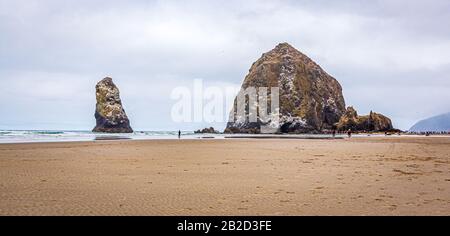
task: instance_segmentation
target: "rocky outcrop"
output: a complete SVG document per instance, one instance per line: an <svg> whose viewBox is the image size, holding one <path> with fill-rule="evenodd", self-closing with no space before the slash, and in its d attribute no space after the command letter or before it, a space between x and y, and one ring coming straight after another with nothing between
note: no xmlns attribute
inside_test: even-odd
<svg viewBox="0 0 450 236"><path fill-rule="evenodd" d="M199 134L217 134L220 132L218 131L217 131L212 127L208 128L205 128L201 130L194 131L194 133Z"/></svg>
<svg viewBox="0 0 450 236"><path fill-rule="evenodd" d="M341 86L338 81L328 74L318 65L308 57L286 43L278 44L273 50L266 53L252 65L240 89L267 87L279 87L279 111L275 115L280 118L275 129L270 129L272 133L321 133L325 131L334 129L360 131L384 131L393 130L392 123L390 119L383 115L372 112L366 116L358 116L356 111L351 106L346 110ZM237 113L237 97L224 133L262 133L264 127L271 123L271 121L261 121L258 104L252 104L245 100L246 117L240 117ZM256 106L257 120L252 122L248 119L252 106Z"/></svg>
<svg viewBox="0 0 450 236"><path fill-rule="evenodd" d="M252 65L247 76L245 77L242 88L244 90L249 87L253 87L257 88L264 87L279 87L279 116L280 122L275 132L288 133L312 133L333 128L345 111L345 103L341 86L338 81L328 74L318 65L308 57L297 50L287 43L283 43L278 45L272 50L266 53ZM240 121L233 119L228 122L224 132L229 133L260 133L263 122L258 119L256 122ZM236 101L231 114L236 119Z"/></svg>
<svg viewBox="0 0 450 236"><path fill-rule="evenodd" d="M371 111L369 115L363 116L358 116L356 110L352 107L348 107L346 111L339 121L337 125L337 129L343 131L347 130L358 131L364 131L368 132L372 131L379 132L389 131L393 130L393 126L391 120L387 117L381 114L376 113Z"/></svg>
<svg viewBox="0 0 450 236"><path fill-rule="evenodd" d="M97 101L95 114L96 122L96 126L93 130L93 132L118 133L133 133L129 120L123 108L122 103L120 97L119 90L111 78L107 77L97 83L96 88L96 99Z"/></svg>

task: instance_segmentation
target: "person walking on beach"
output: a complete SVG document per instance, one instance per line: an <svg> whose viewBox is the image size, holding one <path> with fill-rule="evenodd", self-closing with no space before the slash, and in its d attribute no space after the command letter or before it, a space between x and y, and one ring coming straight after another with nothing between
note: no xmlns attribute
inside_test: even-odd
<svg viewBox="0 0 450 236"><path fill-rule="evenodd" d="M181 137L181 130L179 130L178 133L178 139L182 138Z"/></svg>
<svg viewBox="0 0 450 236"><path fill-rule="evenodd" d="M335 138L336 134L336 130L334 128L332 132L332 137Z"/></svg>
<svg viewBox="0 0 450 236"><path fill-rule="evenodd" d="M350 128L347 133L348 134L348 138L351 138L352 132Z"/></svg>

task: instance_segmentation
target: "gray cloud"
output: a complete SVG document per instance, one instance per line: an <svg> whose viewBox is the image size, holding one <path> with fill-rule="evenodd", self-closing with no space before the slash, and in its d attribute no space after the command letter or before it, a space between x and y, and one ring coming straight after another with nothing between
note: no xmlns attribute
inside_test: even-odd
<svg viewBox="0 0 450 236"><path fill-rule="evenodd" d="M444 24L450 21L450 1L255 1L92 1L74 1L0 0L0 111L0 128L75 129L89 129L94 125L92 115L95 101L93 90L95 83L106 75L112 76L122 90L125 107L137 129L170 129L200 127L205 124L175 124L170 121L170 90L179 85L189 85L192 79L201 78L208 84L239 85L254 60L280 42L288 42L315 60L328 72L342 83L347 104L355 106L362 113L374 110L391 116L398 127L406 129L416 121L428 116L449 111L450 97L446 91L450 86L450 29Z"/></svg>

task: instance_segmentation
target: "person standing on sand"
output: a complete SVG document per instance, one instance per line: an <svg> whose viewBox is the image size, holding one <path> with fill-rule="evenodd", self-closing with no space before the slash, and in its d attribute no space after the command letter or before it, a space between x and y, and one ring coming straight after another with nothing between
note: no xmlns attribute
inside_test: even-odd
<svg viewBox="0 0 450 236"><path fill-rule="evenodd" d="M350 128L347 133L349 138L351 138L352 132Z"/></svg>
<svg viewBox="0 0 450 236"><path fill-rule="evenodd" d="M334 128L332 132L332 137L335 138L336 134L336 130Z"/></svg>
<svg viewBox="0 0 450 236"><path fill-rule="evenodd" d="M181 137L181 130L179 130L178 133L178 139L182 138Z"/></svg>

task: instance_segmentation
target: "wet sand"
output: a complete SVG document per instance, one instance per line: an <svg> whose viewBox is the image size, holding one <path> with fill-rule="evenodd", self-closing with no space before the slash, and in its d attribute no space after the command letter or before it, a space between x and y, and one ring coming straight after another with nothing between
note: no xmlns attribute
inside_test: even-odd
<svg viewBox="0 0 450 236"><path fill-rule="evenodd" d="M129 140L61 143L0 144L0 215L450 215L450 137L372 137L335 140L282 140L278 139L194 140L168 140L134 141Z"/></svg>

